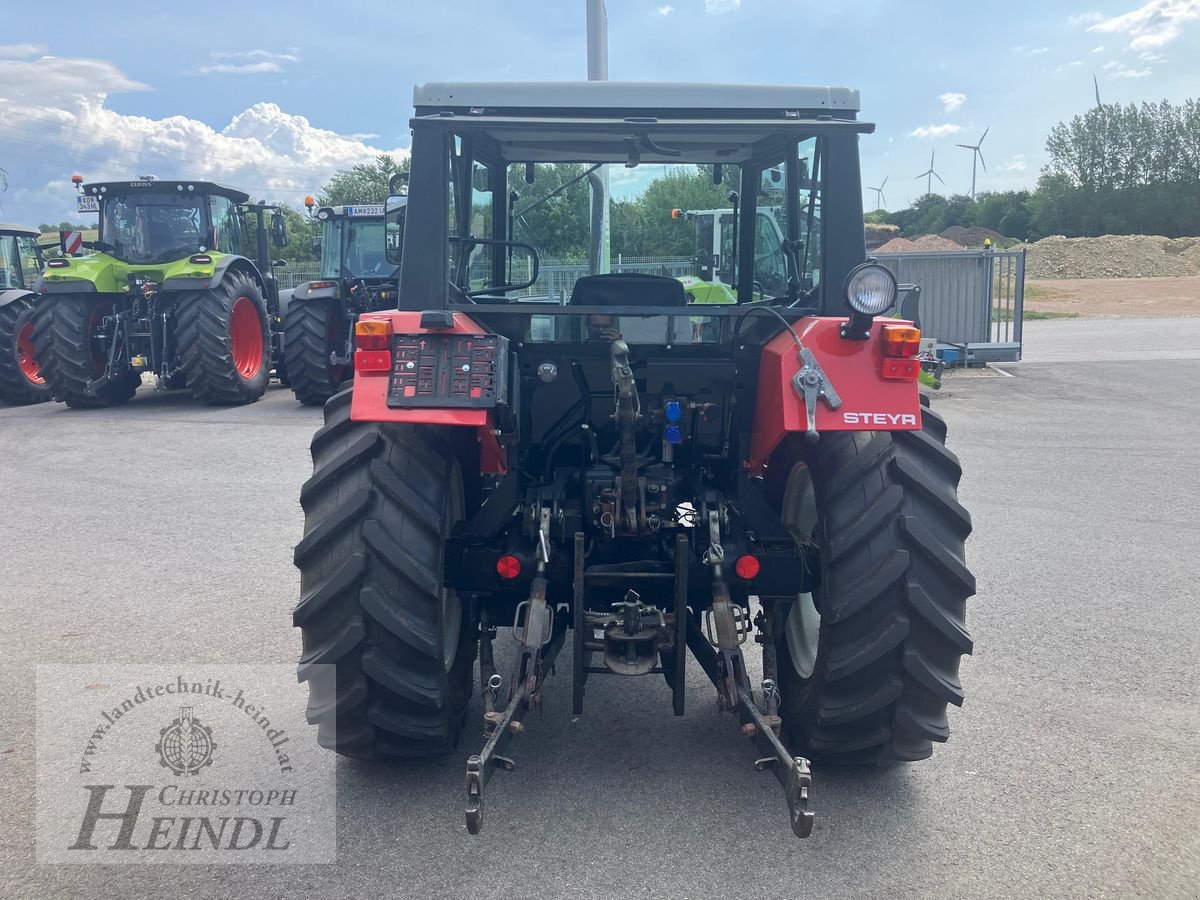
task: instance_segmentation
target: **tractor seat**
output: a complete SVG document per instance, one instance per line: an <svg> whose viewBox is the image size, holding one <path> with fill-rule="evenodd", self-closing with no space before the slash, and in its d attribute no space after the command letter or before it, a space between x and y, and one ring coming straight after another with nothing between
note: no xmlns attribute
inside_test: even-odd
<svg viewBox="0 0 1200 900"><path fill-rule="evenodd" d="M683 307L687 305L687 298L682 283L674 278L658 275L630 273L626 274L606 274L586 276L576 280L568 305L587 306Z"/></svg>

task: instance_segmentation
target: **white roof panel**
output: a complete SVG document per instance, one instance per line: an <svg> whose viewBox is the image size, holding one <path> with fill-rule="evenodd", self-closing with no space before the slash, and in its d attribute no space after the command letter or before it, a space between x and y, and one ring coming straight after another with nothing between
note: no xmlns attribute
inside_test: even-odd
<svg viewBox="0 0 1200 900"><path fill-rule="evenodd" d="M764 109L858 111L860 107L859 91L851 88L789 85L729 85L659 82L591 82L431 83L415 86L414 107L470 107L515 108L668 110L699 109Z"/></svg>

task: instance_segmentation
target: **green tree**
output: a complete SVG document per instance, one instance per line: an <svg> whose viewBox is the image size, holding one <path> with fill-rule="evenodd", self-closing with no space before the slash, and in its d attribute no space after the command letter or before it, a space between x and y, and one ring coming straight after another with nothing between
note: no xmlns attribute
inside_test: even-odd
<svg viewBox="0 0 1200 900"><path fill-rule="evenodd" d="M374 162L358 164L348 169L339 170L319 192L317 199L319 205L330 206L360 203L382 203L389 194L389 181L394 174L408 174L410 167L410 159L405 157L398 161L389 155L379 155Z"/></svg>

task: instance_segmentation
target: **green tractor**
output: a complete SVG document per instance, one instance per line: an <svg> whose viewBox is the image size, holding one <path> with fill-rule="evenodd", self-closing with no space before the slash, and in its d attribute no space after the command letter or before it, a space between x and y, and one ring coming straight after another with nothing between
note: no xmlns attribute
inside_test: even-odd
<svg viewBox="0 0 1200 900"><path fill-rule="evenodd" d="M40 231L32 227L0 223L0 403L15 404L29 404L49 400L49 390L34 360L32 311L36 295L32 290L44 263L37 240Z"/></svg>
<svg viewBox="0 0 1200 900"><path fill-rule="evenodd" d="M141 383L143 373L155 374L159 389L187 387L197 399L209 404L241 404L257 400L265 391L273 361L272 323L278 320L279 296L268 253L266 218L270 211L270 234L277 247L287 246L285 222L276 207L249 203L247 193L205 181L141 179L85 184L75 175L76 186L99 208L99 231L89 256L49 260L38 285L41 295L34 312L34 352L52 396L72 407L102 407L129 401ZM247 248L246 215L254 217L254 248Z"/></svg>
<svg viewBox="0 0 1200 900"><path fill-rule="evenodd" d="M389 197L387 208L392 213L385 228L385 204L371 204L322 207L314 213L321 230L315 240L321 261L319 278L280 295L284 310L283 359L291 389L303 405L323 405L353 373L352 363L354 326L361 313L395 308L398 266L387 258L389 249L398 250L401 245L405 196ZM312 209L311 197L304 202Z"/></svg>
<svg viewBox="0 0 1200 900"><path fill-rule="evenodd" d="M724 209L692 210L672 209L673 219L692 224L694 231L694 274L681 279L690 303L728 304L737 302L732 280L733 260L737 258L738 212L737 205ZM810 248L806 257L804 243L790 247L783 233L787 212L781 207L766 206L756 209L754 221L756 248L756 279L753 286L755 293L765 296L786 290L789 277L788 254L795 253L802 291L810 290L819 276L819 269L812 264L819 256L819 247ZM739 196L734 192L729 199L736 205ZM819 222L819 213L813 216Z"/></svg>

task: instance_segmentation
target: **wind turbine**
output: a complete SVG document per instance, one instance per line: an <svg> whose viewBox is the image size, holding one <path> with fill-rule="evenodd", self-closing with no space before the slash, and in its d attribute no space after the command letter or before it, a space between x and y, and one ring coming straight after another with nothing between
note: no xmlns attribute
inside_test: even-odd
<svg viewBox="0 0 1200 900"><path fill-rule="evenodd" d="M882 204L886 203L886 199L884 195L883 190L890 176L886 176L879 187L866 187L877 194L877 203L876 210L882 209Z"/></svg>
<svg viewBox="0 0 1200 900"><path fill-rule="evenodd" d="M985 161L983 159L980 147L991 126L988 126L976 145L957 144L958 147L971 150L973 154L972 173L972 182L970 195L973 200L976 192L976 162L982 163L985 174L987 170Z"/></svg>
<svg viewBox="0 0 1200 900"><path fill-rule="evenodd" d="M934 151L931 150L931 155L930 166L927 171L915 177L918 181L921 177L927 177L927 191L926 196L932 196L932 178L936 177L941 184L945 185L944 180L934 170Z"/></svg>
<svg viewBox="0 0 1200 900"><path fill-rule="evenodd" d="M1095 94L1096 104L1097 109L1102 109L1103 107L1100 95L1097 76L1093 72L1093 78Z"/></svg>

